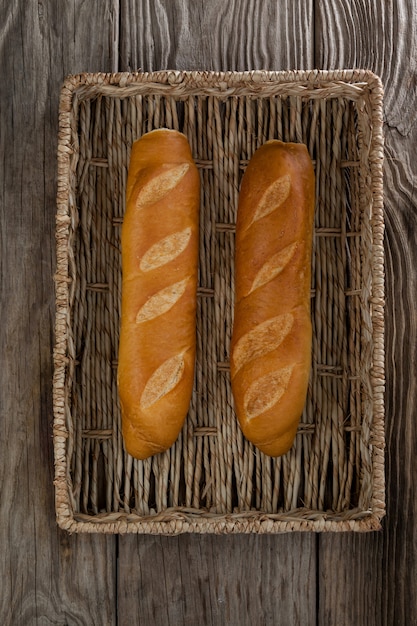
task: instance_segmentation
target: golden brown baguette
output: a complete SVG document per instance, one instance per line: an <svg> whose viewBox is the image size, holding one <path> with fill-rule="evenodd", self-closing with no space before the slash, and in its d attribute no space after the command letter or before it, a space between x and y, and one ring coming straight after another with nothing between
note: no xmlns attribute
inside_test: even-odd
<svg viewBox="0 0 417 626"><path fill-rule="evenodd" d="M144 134L132 147L127 184L126 207L121 236L122 260L122 305L118 369L118 385L122 416L122 430L126 451L136 458L143 459L169 448L176 441L188 411L193 385L196 340L195 329L198 253L198 228L200 185L199 175L186 137L177 131L161 129Z"/></svg>
<svg viewBox="0 0 417 626"><path fill-rule="evenodd" d="M315 187L313 167L305 145L272 140L267 142L256 151L249 163L241 184L236 230L235 283L235 300L234 323L231 346L231 380L236 412L243 434L262 452L275 457L286 453L292 446L305 402L311 365L311 351L312 331L310 315L311 266Z"/></svg>

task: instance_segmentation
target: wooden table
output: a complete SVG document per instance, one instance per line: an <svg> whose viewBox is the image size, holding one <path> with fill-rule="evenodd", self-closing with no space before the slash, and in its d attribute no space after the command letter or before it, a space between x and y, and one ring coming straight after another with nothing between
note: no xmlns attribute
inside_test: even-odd
<svg viewBox="0 0 417 626"><path fill-rule="evenodd" d="M415 313L417 252L416 235L417 116L416 112L417 14L414 0L350 0L276 0L230 2L194 0L118 0L57 2L53 0L3 0L0 36L1 188L1 323L0 538L0 623L6 625L54 624L229 625L233 626L294 625L417 625L417 466L416 347L417 319ZM54 509L52 430L52 364L54 312L56 157L59 88L66 74L80 72L171 69L326 69L365 67L380 75L385 85L386 351L386 437L387 513L381 532L361 534L293 534L265 536L129 536L69 535L56 527Z"/></svg>

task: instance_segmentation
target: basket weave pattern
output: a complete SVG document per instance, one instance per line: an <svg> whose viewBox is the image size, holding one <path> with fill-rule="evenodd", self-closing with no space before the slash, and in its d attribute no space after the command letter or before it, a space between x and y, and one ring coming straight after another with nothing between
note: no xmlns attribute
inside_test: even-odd
<svg viewBox="0 0 417 626"><path fill-rule="evenodd" d="M174 534L184 532L282 532L292 530L370 530L378 528L384 513L384 284L382 189L382 88L376 76L364 71L314 72L254 72L240 73L161 72L149 74L86 74L67 78L61 93L58 153L56 320L54 392L54 438L57 523L71 532L146 533ZM123 451L116 380L121 291L120 232L124 212L126 179L132 142L146 132L159 127L176 128L187 135L202 179L196 375L190 410L179 439L170 450L145 461L136 461ZM229 345L233 321L234 229L241 176L255 149L270 138L306 143L314 163L316 176L316 208L312 289L313 355L308 397L294 446L286 456L274 460L258 452L242 436L234 414L229 375Z"/></svg>

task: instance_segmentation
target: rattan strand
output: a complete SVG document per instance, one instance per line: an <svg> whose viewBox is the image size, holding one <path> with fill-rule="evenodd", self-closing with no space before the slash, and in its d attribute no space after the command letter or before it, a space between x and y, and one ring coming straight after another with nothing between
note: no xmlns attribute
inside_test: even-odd
<svg viewBox="0 0 417 626"><path fill-rule="evenodd" d="M61 92L58 147L56 329L54 388L54 432L56 508L58 524L70 532L143 533L266 533L295 531L365 531L378 529L385 510L384 459L384 284L382 171L383 153L382 120L382 87L378 78L365 70L342 70L333 72L158 72L150 74L85 74L68 77ZM176 128L187 134L201 175L200 283L198 292L197 355L195 387L187 420L177 442L168 452L143 462L133 460L123 451L116 381L121 282L120 261L120 227L123 220L125 186L131 143L145 132L161 126ZM241 175L255 149L270 137L306 143L315 166L317 184L312 293L313 357L308 397L294 446L285 457L273 460L259 453L243 438L234 415L228 366L233 304L234 226Z"/></svg>

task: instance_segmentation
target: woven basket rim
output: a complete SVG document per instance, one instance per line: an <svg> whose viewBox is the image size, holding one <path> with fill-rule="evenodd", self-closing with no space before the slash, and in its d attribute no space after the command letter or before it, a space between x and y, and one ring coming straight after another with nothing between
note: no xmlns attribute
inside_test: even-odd
<svg viewBox="0 0 417 626"><path fill-rule="evenodd" d="M373 101L374 110L382 113L383 86L381 78L369 69L322 70L267 70L235 71L163 70L148 72L128 72L110 73L98 72L94 73L84 72L66 76L61 88L60 112L70 111L71 97L90 98L92 93L99 95L116 96L120 98L127 97L140 91L145 93L152 89L162 94L167 92L184 97L198 94L225 98L235 95L251 95L262 96L270 93L295 95L306 98L334 97L342 96L354 99L361 97L364 89L368 90Z"/></svg>
<svg viewBox="0 0 417 626"><path fill-rule="evenodd" d="M250 512L246 514L211 515L207 517L198 512L194 515L174 508L171 513L168 508L162 515L156 515L154 520L150 516L142 517L120 513L114 513L92 516L79 514L72 516L62 516L58 518L58 526L70 533L98 532L108 534L141 534L176 535L187 533L198 534L281 534L294 531L319 533L326 532L370 532L382 529L380 516L369 511L361 512L357 520L351 512L347 516L339 515L332 519L322 511L303 514L296 511L273 515L262 513Z"/></svg>
<svg viewBox="0 0 417 626"><path fill-rule="evenodd" d="M371 70L364 68L348 68L344 69L272 70L219 71L211 70L178 70L168 69L145 72L139 71L111 72L82 72L66 75L62 87L74 88L78 85L103 85L107 84L122 88L130 84L138 82L165 84L172 86L184 82L193 82L197 84L220 86L220 89L226 89L230 86L242 84L253 85L272 82L287 83L297 83L308 82L312 87L314 83L327 82L339 82L348 84L365 83L372 89L378 88L383 89L382 78Z"/></svg>

